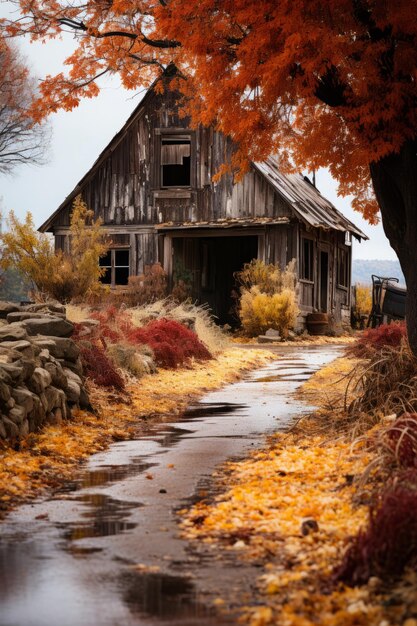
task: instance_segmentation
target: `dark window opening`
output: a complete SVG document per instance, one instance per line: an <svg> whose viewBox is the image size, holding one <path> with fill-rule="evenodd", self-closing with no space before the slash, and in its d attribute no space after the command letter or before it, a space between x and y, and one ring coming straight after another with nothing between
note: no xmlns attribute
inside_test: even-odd
<svg viewBox="0 0 417 626"><path fill-rule="evenodd" d="M112 249L107 252L107 254L99 259L99 263L100 267L105 269L105 272L101 278L101 282L110 286L127 285L129 277L130 257L130 252L126 249Z"/></svg>
<svg viewBox="0 0 417 626"><path fill-rule="evenodd" d="M215 276L214 260L213 249L213 242L203 242L201 249L201 286L203 290L210 291L214 290Z"/></svg>
<svg viewBox="0 0 417 626"><path fill-rule="evenodd" d="M302 239L301 270L301 274L300 278L304 280L313 281L313 240L305 238Z"/></svg>
<svg viewBox="0 0 417 626"><path fill-rule="evenodd" d="M327 252L321 251L320 254L320 311L326 313L327 313L328 309L328 285L329 263L329 256Z"/></svg>
<svg viewBox="0 0 417 626"><path fill-rule="evenodd" d="M191 141L188 139L167 139L162 139L161 148L161 176L162 187L190 187L191 171L190 165L191 161Z"/></svg>
<svg viewBox="0 0 417 626"><path fill-rule="evenodd" d="M348 288L349 284L349 276L348 255L347 250L338 247L337 262L337 281L339 286L343 287Z"/></svg>
<svg viewBox="0 0 417 626"><path fill-rule="evenodd" d="M99 264L101 268L105 269L105 273L101 277L100 279L103 284L110 285L112 284L112 256L111 251L108 251L107 254L99 259Z"/></svg>

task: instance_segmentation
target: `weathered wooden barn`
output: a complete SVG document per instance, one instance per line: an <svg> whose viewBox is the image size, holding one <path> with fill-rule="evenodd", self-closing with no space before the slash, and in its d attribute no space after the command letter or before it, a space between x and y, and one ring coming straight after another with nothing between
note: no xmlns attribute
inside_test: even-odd
<svg viewBox="0 0 417 626"><path fill-rule="evenodd" d="M211 178L231 154L231 142L212 128L189 129L189 120L179 115L175 93L167 91L161 94L151 88L120 131L111 141L75 188L39 230L55 235L56 247L69 251L69 223L73 200L79 194L101 219L112 240L111 251L100 262L107 270L104 280L114 288L127 284L128 276L142 273L145 265L161 262L171 280L175 269L181 268L191 279L193 296L198 302L207 302L222 322L230 321L231 295L234 284L233 274L254 257L284 266L295 257L299 281L299 305L303 315L315 311L327 312L340 321L348 319L350 308L351 252L352 235L359 240L367 237L348 220L302 175L282 175L273 157L262 163L252 163L249 171L240 182L234 182L232 174L227 174L215 183Z"/></svg>

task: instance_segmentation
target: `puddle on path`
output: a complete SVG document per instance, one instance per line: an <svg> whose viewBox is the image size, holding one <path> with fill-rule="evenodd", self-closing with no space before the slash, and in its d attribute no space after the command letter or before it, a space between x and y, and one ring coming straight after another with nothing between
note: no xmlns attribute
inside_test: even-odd
<svg viewBox="0 0 417 626"><path fill-rule="evenodd" d="M109 496L102 493L88 493L74 498L74 500L80 502L88 507L86 511L81 513L81 517L87 521L75 524L63 522L57 524L57 529L63 529L63 538L68 541L72 542L82 539L94 537L105 537L120 534L135 528L136 524L128 521L131 510L142 505L136 502L132 503L124 501L115 500Z"/></svg>
<svg viewBox="0 0 417 626"><path fill-rule="evenodd" d="M189 577L183 577L169 574L157 573L138 573L125 574L120 580L124 601L134 615L140 618L152 617L165 623L183 625L192 623L197 624L218 624L214 611L207 606L200 598L192 581Z"/></svg>
<svg viewBox="0 0 417 626"><path fill-rule="evenodd" d="M312 372L307 371L305 372L297 372L297 374L278 374L259 378L251 382L258 383L267 383L284 381L299 382L304 382L311 376Z"/></svg>
<svg viewBox="0 0 417 626"><path fill-rule="evenodd" d="M213 415L223 415L227 413L232 413L244 408L248 405L232 403L219 403L219 404L204 402L199 402L197 406L192 406L183 412L182 417L186 419L203 418Z"/></svg>
<svg viewBox="0 0 417 626"><path fill-rule="evenodd" d="M83 472L78 485L79 489L95 487L98 487L125 479L125 478L139 474L148 470L156 464L150 463L145 463L141 461L133 461L129 464L119 465L102 465L99 469Z"/></svg>
<svg viewBox="0 0 417 626"><path fill-rule="evenodd" d="M11 513L3 524L0 539L0 626L144 626L151 625L188 626L223 625L207 606L207 597L201 595L202 588L213 597L231 587L243 588L258 574L232 564L215 562L208 554L199 554L179 538L175 512L185 503L213 495L212 471L226 459L239 457L263 442L265 433L285 428L307 407L294 399L292 393L311 373L338 355L338 347L328 346L312 349L276 350L279 360L249 374L246 379L209 394L179 417L159 423L148 423L143 438L115 443L109 450L92 456L85 469L52 498L23 506ZM159 567L161 571L136 569L137 564Z"/></svg>

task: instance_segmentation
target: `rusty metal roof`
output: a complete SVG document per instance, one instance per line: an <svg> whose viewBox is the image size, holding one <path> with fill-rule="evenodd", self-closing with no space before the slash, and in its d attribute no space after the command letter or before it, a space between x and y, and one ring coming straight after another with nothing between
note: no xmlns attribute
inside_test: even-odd
<svg viewBox="0 0 417 626"><path fill-rule="evenodd" d="M279 171L277 158L269 157L266 161L253 163L254 167L263 175L279 194L286 200L299 218L308 225L315 228L332 229L351 232L358 240L369 238L357 227L339 212L329 200L322 196L318 190L310 181L300 174L284 174Z"/></svg>
<svg viewBox="0 0 417 626"><path fill-rule="evenodd" d="M245 227L286 224L290 223L290 219L287 217L258 217L254 218L231 218L221 219L214 221L186 222L169 222L158 224L154 226L156 230L163 230L198 229L209 228L228 229L236 227L240 228Z"/></svg>

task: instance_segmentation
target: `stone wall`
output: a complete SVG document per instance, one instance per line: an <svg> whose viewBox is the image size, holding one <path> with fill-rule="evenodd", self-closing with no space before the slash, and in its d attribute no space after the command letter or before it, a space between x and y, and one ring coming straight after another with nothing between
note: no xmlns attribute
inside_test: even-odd
<svg viewBox="0 0 417 626"><path fill-rule="evenodd" d="M37 304L19 306L13 303L0 302L0 439L13 441L39 429L46 424L55 424L71 417L71 408L76 407L89 408L89 400L84 384L83 370L77 346L71 338L74 329L72 324L66 319L65 307L57 303Z"/></svg>

